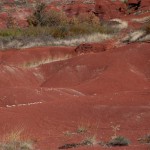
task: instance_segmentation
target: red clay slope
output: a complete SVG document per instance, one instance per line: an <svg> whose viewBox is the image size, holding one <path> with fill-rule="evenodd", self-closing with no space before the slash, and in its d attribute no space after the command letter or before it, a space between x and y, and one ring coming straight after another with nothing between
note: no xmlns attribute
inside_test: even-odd
<svg viewBox="0 0 150 150"><path fill-rule="evenodd" d="M150 132L149 126L150 122L150 49L149 43L135 43L126 45L114 46L108 40L107 45L103 43L93 44L94 52L92 48L86 53L75 53L75 47L43 47L20 50L16 50L0 51L0 135L2 136L12 130L24 130L24 136L35 141L37 149L42 150L56 150L60 146L71 143L83 141L86 138L96 135L97 142L102 141L109 141L114 134L112 126L120 125L120 129L116 134L124 136L131 140L130 146L126 147L116 147L110 149L125 150L149 150L150 146L148 145L139 143L137 139L142 137ZM98 150L105 149L101 146L97 145L76 148L82 150L87 149ZM75 133L80 125L88 128L88 132L81 134ZM127 16L125 20L131 20L133 16ZM69 136L65 135L66 131L73 133Z"/></svg>
<svg viewBox="0 0 150 150"><path fill-rule="evenodd" d="M40 48L17 51L9 51L1 52L1 63L0 96L0 118L0 133L3 134L11 130L23 128L25 136L37 140L37 147L42 150L56 149L63 144L75 142L80 142L87 137L97 135L97 141L103 140L108 141L114 133L112 130L111 125L121 125L120 130L117 134L125 136L131 140L131 146L125 148L130 150L146 150L149 145L143 145L138 142L137 139L149 133L150 103L149 104L150 96L150 63L149 59L150 57L149 44L143 43L138 44L132 44L97 53L89 53L77 56L72 54L72 57L62 61L48 63L35 66L17 67L24 63L30 61L35 53L36 60L41 61L41 55L43 59L48 56L51 57L50 52L54 50L54 48ZM76 132L77 128L82 124L85 126L89 126L88 132L84 134L73 134L70 138L63 133L67 131ZM74 54L73 49L69 48L66 49L62 48L65 55L61 52L61 57L71 53ZM82 147L78 149L104 149L100 146L96 145L91 147ZM61 49L57 48L55 50L55 54L60 53ZM118 146L117 150L124 149Z"/></svg>

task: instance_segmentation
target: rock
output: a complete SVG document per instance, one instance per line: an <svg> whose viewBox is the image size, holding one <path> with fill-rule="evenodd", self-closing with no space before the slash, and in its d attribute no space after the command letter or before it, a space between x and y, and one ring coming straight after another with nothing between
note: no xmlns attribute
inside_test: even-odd
<svg viewBox="0 0 150 150"><path fill-rule="evenodd" d="M103 44L93 44L83 43L85 44L81 44L75 48L75 52L79 54L87 53L92 52L97 53L98 52L102 52L106 50L105 45Z"/></svg>

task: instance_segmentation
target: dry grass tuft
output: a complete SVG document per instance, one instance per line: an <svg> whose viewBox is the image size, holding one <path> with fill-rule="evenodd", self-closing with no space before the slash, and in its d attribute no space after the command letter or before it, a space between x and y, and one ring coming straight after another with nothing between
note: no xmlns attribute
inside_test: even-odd
<svg viewBox="0 0 150 150"><path fill-rule="evenodd" d="M95 134L94 136L87 137L86 139L82 141L82 145L93 145L97 144L96 138Z"/></svg>
<svg viewBox="0 0 150 150"><path fill-rule="evenodd" d="M20 66L20 67L27 68L31 68L36 67L41 65L46 64L53 62L66 60L72 58L72 55L70 54L65 54L67 55L62 56L64 55L60 56L62 55L58 56L52 56L54 57L50 56L46 58L42 58L41 60L34 60L27 62L26 62L21 65Z"/></svg>
<svg viewBox="0 0 150 150"><path fill-rule="evenodd" d="M143 28L147 34L150 34L150 20L148 23L147 22Z"/></svg>
<svg viewBox="0 0 150 150"><path fill-rule="evenodd" d="M1 142L0 143L0 150L31 150L35 149L33 147L33 142L30 140L26 140L22 138L22 135L23 131L21 128L20 130L16 130L12 131L9 133L5 134L2 138Z"/></svg>
<svg viewBox="0 0 150 150"><path fill-rule="evenodd" d="M79 126L77 130L77 133L85 133L89 130L87 128L83 126Z"/></svg>
<svg viewBox="0 0 150 150"><path fill-rule="evenodd" d="M142 143L150 144L150 134L143 137L144 138L139 138L138 141Z"/></svg>
<svg viewBox="0 0 150 150"><path fill-rule="evenodd" d="M7 142L8 141L17 141L21 139L21 134L23 133L23 129L18 129L20 130L16 129L13 131L11 131L11 132L4 135L2 140Z"/></svg>

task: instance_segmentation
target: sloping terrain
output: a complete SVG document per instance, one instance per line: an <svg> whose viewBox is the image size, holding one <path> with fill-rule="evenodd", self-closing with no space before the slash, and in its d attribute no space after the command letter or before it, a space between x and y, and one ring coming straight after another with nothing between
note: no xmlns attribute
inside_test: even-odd
<svg viewBox="0 0 150 150"><path fill-rule="evenodd" d="M47 63L43 63L36 66L31 66L21 67L21 61L23 64L31 59L27 52L29 54L34 51L35 57L41 61L39 55L38 57L39 49L47 54L50 48L40 48L29 51L31 50L14 51L12 57L5 57L11 52L7 51L1 53L2 63L5 61L5 65L1 66L1 83L0 92L1 104L0 113L1 111L0 131L3 133L20 126L24 128L26 135L29 130L32 138L37 139L39 146L43 149L47 149L49 148L56 149L63 144L70 142L74 142L82 140L86 137L90 136L97 135L97 140L109 140L113 133L111 126L112 124L121 126L118 132L119 135L123 135L131 139L132 143L133 144L126 149L138 149L138 147L146 149L146 145L143 147L136 140L149 132L149 127L150 107L149 101L150 95L150 63L149 59L150 57L149 44L133 44L116 48L111 50L97 53L88 53L80 56L75 55L70 58L65 60ZM67 131L74 132L82 124L86 125L90 124L89 133L81 135L73 135L70 137L66 137L63 132ZM56 48L54 53L58 54L60 50ZM100 148L96 146L91 148L93 149Z"/></svg>
<svg viewBox="0 0 150 150"><path fill-rule="evenodd" d="M127 42L123 40L125 36L129 36L130 32L138 29L143 26L143 22L138 21L142 18L149 17L149 6L145 7L150 1L145 1L140 9L144 13L137 15L134 14L128 15L116 12L116 6L120 7L121 3L117 0L112 10L114 13L108 12L102 18L113 19L115 13L123 20L128 23L129 27L123 30L118 36L111 40L97 43L85 43L75 47L36 47L25 49L11 49L0 52L0 135L4 135L10 131L23 130L23 135L35 141L36 150L55 150L66 144L79 143L88 138L96 136L93 146L80 146L76 148L80 150L89 149L96 150L107 149L97 143L109 141L115 134L127 137L131 142L129 146L123 147L111 147L112 150L150 150L150 145L141 143L137 140L150 132L149 123L150 125L150 45L149 40L140 42L137 40L133 42L129 41ZM109 7L103 7L103 10L108 9L113 4L106 1L103 4L96 0L96 5L91 3L96 9L95 13L101 17L100 5ZM70 14L82 10L83 6L78 4L72 4L65 7L66 12ZM78 131L82 128L85 132ZM114 131L117 125L119 129Z"/></svg>

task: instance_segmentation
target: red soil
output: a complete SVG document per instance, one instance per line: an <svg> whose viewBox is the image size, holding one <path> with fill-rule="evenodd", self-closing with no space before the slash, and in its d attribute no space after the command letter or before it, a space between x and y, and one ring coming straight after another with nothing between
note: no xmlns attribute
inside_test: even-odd
<svg viewBox="0 0 150 150"><path fill-rule="evenodd" d="M111 126L120 125L120 129L116 134L124 136L131 140L131 145L127 147L122 147L110 148L117 150L149 150L150 146L145 144L141 144L136 140L145 135L150 133L150 83L150 47L149 43L135 43L126 45L119 44L114 40L110 40L102 43L84 44L77 47L41 47L17 50L0 51L0 135L3 135L12 130L18 129L19 130L24 129L23 133L25 137L35 140L39 150L54 150L63 145L76 142L80 142L86 138L96 135L97 141L109 141L114 134ZM88 128L88 132L81 134L73 134L67 137L64 133L67 131L75 133L78 127L83 125ZM83 147L76 148L81 150L92 149L99 150L104 148L98 145ZM132 24L133 15L129 16L121 15L121 18L130 22L129 26L133 25L132 28L138 24ZM105 5L111 8L109 4L105 1ZM101 2L97 1L98 5ZM113 4L112 8L116 7ZM108 17L106 13L106 18Z"/></svg>
<svg viewBox="0 0 150 150"><path fill-rule="evenodd" d="M149 44L132 44L111 49L97 53L89 52L89 53L77 56L74 52L74 48L49 48L44 47L38 48L31 48L27 50L16 51L14 50L2 52L0 54L1 58L0 87L0 118L0 133L3 134L11 130L18 128L24 128L24 134L30 138L32 138L37 141L38 146L41 150L56 149L63 144L82 141L86 137L97 135L97 140L101 140L108 141L113 134L111 125L121 125L120 130L118 134L128 137L132 142L131 146L125 148L127 149L136 150L146 150L149 145L142 145L138 143L137 139L149 133L150 103L149 104L150 94L150 64L149 59L150 57ZM35 67L27 68L19 67L23 63L28 62L31 60L39 60L56 55L61 53L61 58L68 54L72 53L72 58L66 60L44 64ZM63 132L68 131L75 132L80 125L90 126L88 133L73 135L70 137L65 136ZM97 146L91 147L83 147L78 149L100 149L103 147ZM120 147L114 149L125 149Z"/></svg>
<svg viewBox="0 0 150 150"><path fill-rule="evenodd" d="M72 4L63 5L62 2L63 1L58 0L47 4L47 10L50 9L57 10L55 11L60 11L61 9L65 11L67 15L71 17L75 15L79 15L79 14L92 12L96 14L99 18L108 20L109 19L118 18L122 18L126 16L128 14L127 5L119 0L114 1L108 0L95 0L95 3L83 3L83 1L79 0ZM31 6L32 3L34 6L35 4L34 0L29 2L30 5L20 6L15 5L15 3L14 1L10 1L8 0L8 2L2 1L2 8L0 14L0 28L6 28L9 19L8 16L13 18L15 26L16 25L22 27L27 27L28 25L27 21L27 17L31 15L34 9ZM139 9L139 10L144 12L145 13L150 10L150 1L148 0L142 0L141 6ZM129 3L136 3L137 1L135 0L133 1L129 1ZM136 11L131 11L133 12L129 15L132 16L133 16ZM45 0L42 1L45 2Z"/></svg>

